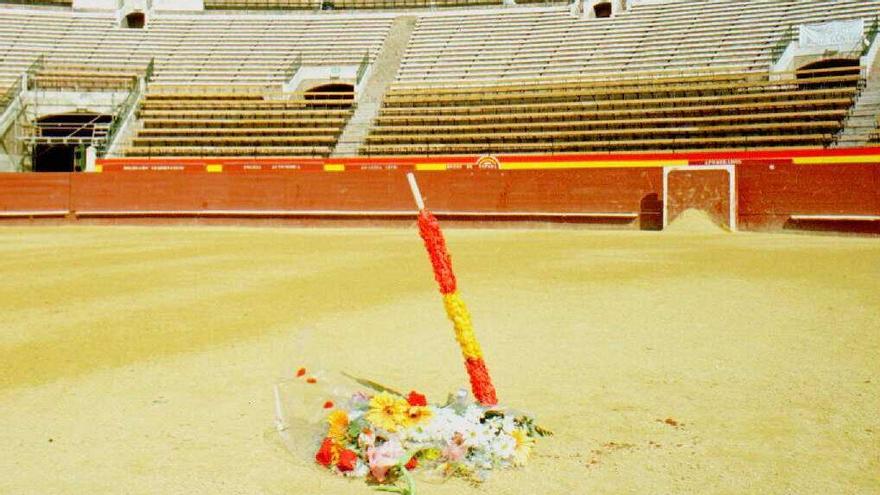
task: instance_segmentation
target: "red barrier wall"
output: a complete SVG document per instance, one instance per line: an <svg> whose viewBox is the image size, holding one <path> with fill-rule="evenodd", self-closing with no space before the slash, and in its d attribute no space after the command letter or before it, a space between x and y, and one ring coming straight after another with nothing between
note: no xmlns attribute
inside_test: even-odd
<svg viewBox="0 0 880 495"><path fill-rule="evenodd" d="M398 171L358 171L332 174L320 172L285 173L269 172L257 174L131 172L115 174L79 174L72 177L71 209L77 212L139 210L301 210L334 211L412 211L414 207L404 172ZM660 192L662 181L661 168L623 168L619 169L594 169L526 171L459 170L442 173L416 172L422 192L432 209L439 211L502 213L518 212L537 213L639 213L641 199L647 194Z"/></svg>
<svg viewBox="0 0 880 495"><path fill-rule="evenodd" d="M164 160L103 160L104 173L70 174L0 174L0 217L13 217L15 212L61 210L81 214L91 212L173 212L192 217L206 211L395 212L414 210L403 173L415 169L429 206L437 212L503 214L641 214L641 223L658 212L658 200L663 200L662 171L664 166L735 165L739 228L774 230L791 224L790 216L807 214L880 216L880 147L851 150L810 150L728 153L532 156L375 159L359 158L337 161L312 160L298 164L284 159L258 160L228 159L219 164L211 160Z"/></svg>
<svg viewBox="0 0 880 495"><path fill-rule="evenodd" d="M880 215L880 164L793 165L765 164L737 167L738 218L741 229L751 229L772 230L782 228L792 215L806 214L819 215Z"/></svg>
<svg viewBox="0 0 880 495"><path fill-rule="evenodd" d="M70 181L70 174L62 173L33 174L27 173L0 173L0 212L17 211L29 211L33 212L67 210L69 205Z"/></svg>

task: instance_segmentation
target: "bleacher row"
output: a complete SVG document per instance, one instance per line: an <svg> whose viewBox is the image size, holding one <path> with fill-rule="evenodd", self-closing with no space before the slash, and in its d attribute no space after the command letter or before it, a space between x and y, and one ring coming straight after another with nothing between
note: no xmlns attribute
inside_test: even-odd
<svg viewBox="0 0 880 495"><path fill-rule="evenodd" d="M365 154L442 154L499 152L504 151L529 153L717 149L771 147L827 146L838 132L857 91L861 75L839 70L802 72L771 80L767 73L730 73L625 79L578 80L517 85L447 88L393 88L388 94L374 128L361 152Z"/></svg>
<svg viewBox="0 0 880 495"><path fill-rule="evenodd" d="M469 7L489 5L501 5L503 0L204 0L204 8L210 10L315 10L324 8L339 9L395 9L418 8L453 7ZM74 0L2 0L1 3L36 5L72 6ZM517 3L565 3L558 0L522 0Z"/></svg>
<svg viewBox="0 0 880 495"><path fill-rule="evenodd" d="M715 67L731 70L766 70L771 62L771 48L792 25L858 18L873 19L880 11L880 0L756 0L752 1L706 0L657 4L635 4L630 10L612 18L585 20L567 15L567 8L548 8L517 12L487 14L450 12L420 17L397 78L402 83L446 82L453 84L527 78L580 75L585 76L615 72L661 71L679 72L693 68Z"/></svg>
<svg viewBox="0 0 880 495"><path fill-rule="evenodd" d="M125 151L128 156L328 156L344 126L352 114L353 93L313 93L285 95L275 93L269 88L253 88L249 91L232 91L220 88L175 88L154 90L146 95L138 112L141 128Z"/></svg>
<svg viewBox="0 0 880 495"><path fill-rule="evenodd" d="M0 87L8 87L42 54L48 64L84 66L122 71L142 72L150 60L155 60L154 82L158 84L282 84L292 63L302 57L303 64L326 65L358 65L367 52L374 59L386 36L392 20L389 15L353 16L328 16L281 14L257 14L238 17L218 14L193 15L167 14L152 16L147 30L119 28L115 14L12 8L0 7Z"/></svg>
<svg viewBox="0 0 880 495"><path fill-rule="evenodd" d="M441 7L468 7L498 5L502 4L502 0L205 0L205 9L230 10L304 10L360 9L419 9ZM526 0L517 3L563 3L558 0Z"/></svg>

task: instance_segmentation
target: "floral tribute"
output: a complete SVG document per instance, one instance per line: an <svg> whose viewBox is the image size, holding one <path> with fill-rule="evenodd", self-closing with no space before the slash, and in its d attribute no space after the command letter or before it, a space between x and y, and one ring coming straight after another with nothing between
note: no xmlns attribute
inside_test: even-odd
<svg viewBox="0 0 880 495"><path fill-rule="evenodd" d="M368 390L341 395L342 402L324 401L323 410L327 411L314 457L315 463L340 475L365 478L379 490L410 495L416 493L411 472L417 471L436 479L460 477L476 482L483 481L491 470L525 465L537 437L549 435L549 431L537 426L531 417L498 406L498 399L466 306L460 295L445 240L436 217L425 208L413 174L407 175L419 211L418 226L438 284L447 316L453 325L456 340L460 348L471 387L472 395L463 390L449 397L444 403L430 404L425 396L414 391L406 395L371 381L350 377ZM304 369L299 369L297 379L306 374Z"/></svg>
<svg viewBox="0 0 880 495"><path fill-rule="evenodd" d="M491 470L525 465L536 438L551 433L538 426L528 416L485 406L469 399L469 394L463 390L442 404L429 404L425 396L414 391L405 396L395 391L366 380L356 380L372 389L369 393L359 392L353 394L342 407L335 408L326 416L322 438L315 454L316 463L340 475L365 479L379 490L410 495L416 493L411 471L422 471L428 478L439 479L459 477L475 482L482 482Z"/></svg>

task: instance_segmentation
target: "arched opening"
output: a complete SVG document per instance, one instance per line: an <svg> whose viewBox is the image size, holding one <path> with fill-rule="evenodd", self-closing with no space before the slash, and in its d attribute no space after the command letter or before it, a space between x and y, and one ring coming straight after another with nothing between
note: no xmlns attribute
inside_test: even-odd
<svg viewBox="0 0 880 495"><path fill-rule="evenodd" d="M304 93L304 98L308 101L313 101L314 103L309 106L314 106L340 108L350 108L354 100L354 85L349 83L328 83L311 88Z"/></svg>
<svg viewBox="0 0 880 495"><path fill-rule="evenodd" d="M36 142L33 149L32 164L34 172L66 172L79 171L83 168L76 160L78 149L80 154L96 140L104 137L111 121L113 116L90 113L72 113L68 114L52 115L37 119Z"/></svg>
<svg viewBox="0 0 880 495"><path fill-rule="evenodd" d="M133 29L143 29L145 25L146 18L144 12L131 12L124 17L122 24L123 27Z"/></svg>
<svg viewBox="0 0 880 495"><path fill-rule="evenodd" d="M611 17L612 11L612 6L611 2L600 2L593 6L594 13L596 18L607 18Z"/></svg>
<svg viewBox="0 0 880 495"><path fill-rule="evenodd" d="M859 59L838 59L832 58L821 60L807 64L799 68L796 73L798 80L803 82L800 85L801 89L814 89L818 87L852 87L858 85L858 80L850 76L857 76L861 73L861 68ZM829 80L827 78L837 78L838 76L846 79L839 81L833 79ZM826 79L813 82L808 82L819 78Z"/></svg>

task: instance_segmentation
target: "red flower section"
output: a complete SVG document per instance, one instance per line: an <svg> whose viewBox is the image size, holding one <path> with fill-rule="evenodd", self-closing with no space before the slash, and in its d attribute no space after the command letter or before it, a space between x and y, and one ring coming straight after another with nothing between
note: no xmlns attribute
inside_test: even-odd
<svg viewBox="0 0 880 495"><path fill-rule="evenodd" d="M323 408L325 409L329 409L334 407L334 403L331 401L327 401L323 404Z"/></svg>
<svg viewBox="0 0 880 495"><path fill-rule="evenodd" d="M411 391L407 399L410 406L427 406L427 402L425 396L414 391Z"/></svg>
<svg viewBox="0 0 880 495"><path fill-rule="evenodd" d="M317 463L323 466L328 467L332 464L333 450L334 449L333 442L331 438L325 438L320 448L316 454L315 459Z"/></svg>
<svg viewBox="0 0 880 495"><path fill-rule="evenodd" d="M297 378L304 376L306 372L306 368L302 367L297 370L296 375Z"/></svg>
<svg viewBox="0 0 880 495"><path fill-rule="evenodd" d="M418 466L418 460L416 456L414 456L405 464L405 468L410 471L414 469Z"/></svg>
<svg viewBox="0 0 880 495"><path fill-rule="evenodd" d="M351 471L355 469L358 457L356 453L347 449L345 449L340 452L338 461L336 466L340 471L344 472Z"/></svg>
<svg viewBox="0 0 880 495"><path fill-rule="evenodd" d="M493 406L498 403L495 390L483 359L466 359L466 365L467 371L470 378L472 390L476 399L482 404L486 406Z"/></svg>
<svg viewBox="0 0 880 495"><path fill-rule="evenodd" d="M317 383L317 379L313 377L310 377L306 379L306 382L310 384L314 384Z"/></svg>
<svg viewBox="0 0 880 495"><path fill-rule="evenodd" d="M446 294L453 293L456 289L456 279L452 268L451 259L448 253L444 238L440 229L438 219L425 208L419 214L418 223L420 234L423 240L429 256L433 269L435 278L439 285L441 293Z"/></svg>

